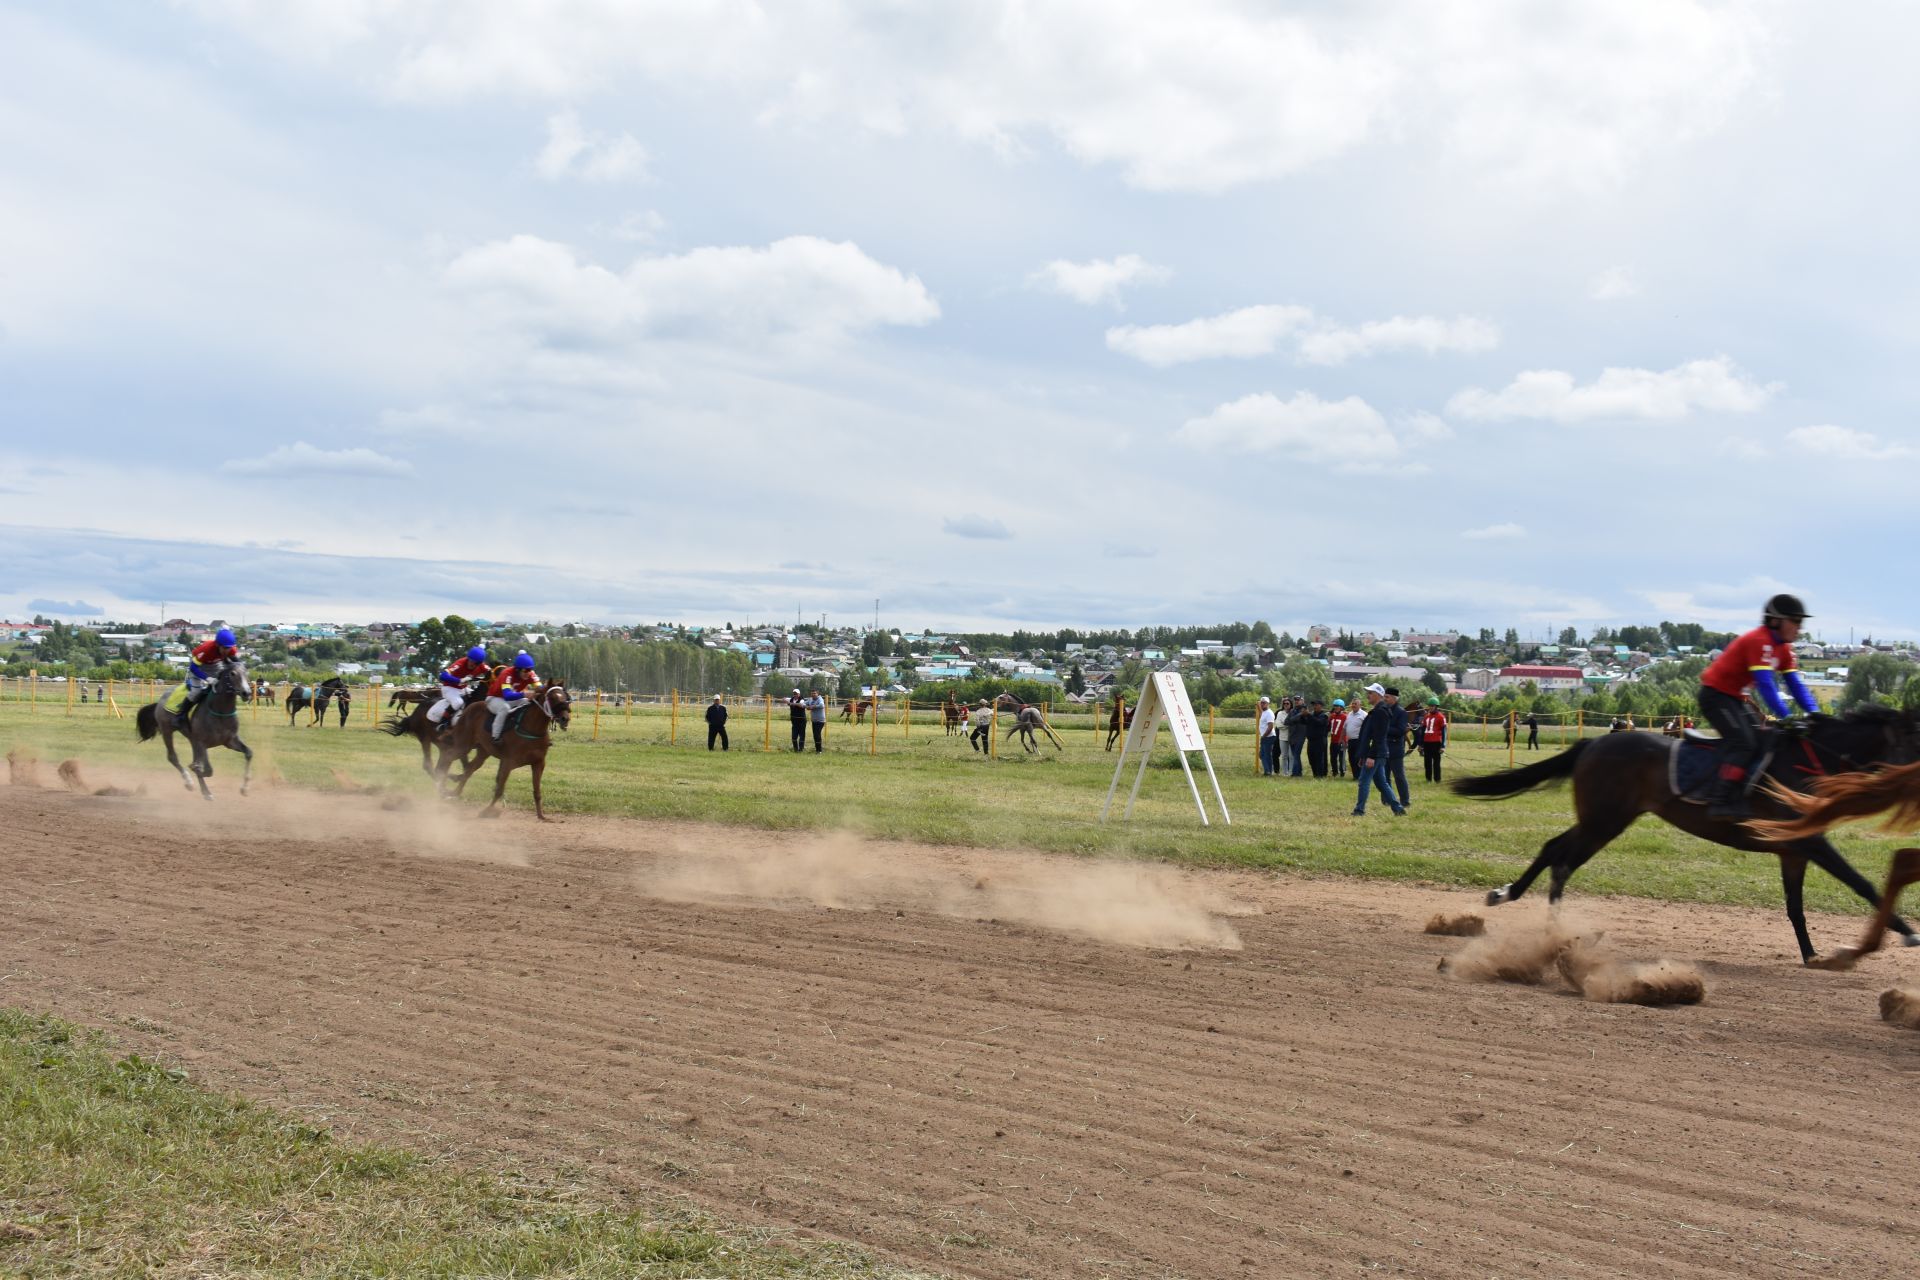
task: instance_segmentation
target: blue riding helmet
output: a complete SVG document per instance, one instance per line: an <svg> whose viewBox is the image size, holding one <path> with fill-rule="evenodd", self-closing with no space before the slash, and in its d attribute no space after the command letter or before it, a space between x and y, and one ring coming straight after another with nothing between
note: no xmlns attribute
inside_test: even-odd
<svg viewBox="0 0 1920 1280"><path fill-rule="evenodd" d="M532 670L535 666L535 661L533 657L524 651L520 651L516 656L513 664L517 669Z"/></svg>
<svg viewBox="0 0 1920 1280"><path fill-rule="evenodd" d="M488 656L484 646L476 645L468 650L466 655L469 660L476 662L484 662Z"/></svg>
<svg viewBox="0 0 1920 1280"><path fill-rule="evenodd" d="M1346 704L1344 699L1335 698L1332 703L1332 706L1344 708Z"/></svg>
<svg viewBox="0 0 1920 1280"><path fill-rule="evenodd" d="M237 640L233 631L229 628L222 627L216 634L215 639L218 644L224 647L233 647L237 645Z"/></svg>

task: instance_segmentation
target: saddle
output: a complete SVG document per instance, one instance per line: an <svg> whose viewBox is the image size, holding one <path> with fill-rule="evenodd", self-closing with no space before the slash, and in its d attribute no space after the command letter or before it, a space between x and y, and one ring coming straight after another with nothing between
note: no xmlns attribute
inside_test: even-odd
<svg viewBox="0 0 1920 1280"><path fill-rule="evenodd" d="M1718 736L1703 735L1691 730L1684 737L1671 740L1669 764L1669 783L1673 794L1683 802L1705 805L1718 771L1721 740ZM1762 753L1749 769L1744 782L1743 794L1750 795L1757 784L1770 770L1775 753L1773 739L1771 734L1764 736Z"/></svg>
<svg viewBox="0 0 1920 1280"><path fill-rule="evenodd" d="M176 686L167 693L161 701L161 705L178 719L183 717L188 690L186 685L183 683Z"/></svg>

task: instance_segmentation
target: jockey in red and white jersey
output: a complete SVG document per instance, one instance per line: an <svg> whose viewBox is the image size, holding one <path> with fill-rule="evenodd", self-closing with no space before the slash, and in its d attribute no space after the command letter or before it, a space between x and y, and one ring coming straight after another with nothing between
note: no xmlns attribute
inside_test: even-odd
<svg viewBox="0 0 1920 1280"><path fill-rule="evenodd" d="M1749 688L1757 691L1768 710L1781 719L1792 714L1780 691L1779 682L1784 681L1795 702L1810 715L1819 707L1800 675L1791 645L1799 636L1808 611L1797 597L1782 593L1771 598L1764 607L1762 625L1736 638L1702 674L1698 700L1704 716L1720 733L1723 740L1718 774L1709 798L1709 816L1741 820L1747 818L1746 777L1762 746L1747 696Z"/></svg>
<svg viewBox="0 0 1920 1280"><path fill-rule="evenodd" d="M442 728L451 725L464 706L468 689L477 685L485 686L492 670L486 660L487 656L484 646L474 645L458 660L440 672L440 701L426 712L428 721Z"/></svg>
<svg viewBox="0 0 1920 1280"><path fill-rule="evenodd" d="M517 704L525 698L528 692L538 688L540 683L532 656L522 649L510 665L505 664L495 669L488 686L487 708L495 714L490 733L496 746L502 737L507 719Z"/></svg>

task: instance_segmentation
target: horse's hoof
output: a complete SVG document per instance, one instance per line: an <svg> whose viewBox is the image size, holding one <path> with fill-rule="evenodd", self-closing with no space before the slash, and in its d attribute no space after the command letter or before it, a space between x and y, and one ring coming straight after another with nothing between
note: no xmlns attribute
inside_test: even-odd
<svg viewBox="0 0 1920 1280"><path fill-rule="evenodd" d="M1510 892L1511 886L1503 886L1486 894L1485 904L1490 907L1501 905L1510 901Z"/></svg>
<svg viewBox="0 0 1920 1280"><path fill-rule="evenodd" d="M1859 952L1852 948L1842 948L1824 957L1816 956L1808 957L1803 960L1803 967L1826 971L1851 971L1859 958Z"/></svg>
<svg viewBox="0 0 1920 1280"><path fill-rule="evenodd" d="M1902 940L1901 945L1905 947L1913 947L1920 946L1920 934L1907 934L1902 936Z"/></svg>

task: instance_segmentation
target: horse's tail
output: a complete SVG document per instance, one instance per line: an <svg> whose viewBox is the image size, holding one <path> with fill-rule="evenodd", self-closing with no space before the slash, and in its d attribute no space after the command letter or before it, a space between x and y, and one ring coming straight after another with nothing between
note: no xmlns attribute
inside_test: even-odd
<svg viewBox="0 0 1920 1280"><path fill-rule="evenodd" d="M378 728L383 732L396 737L410 733L409 721L412 717L396 715L386 718L379 723Z"/></svg>
<svg viewBox="0 0 1920 1280"><path fill-rule="evenodd" d="M1501 798L1511 796L1549 782L1560 781L1571 774L1581 755L1590 744L1590 740L1580 740L1567 750L1546 760L1524 767L1481 776L1458 779L1449 784L1456 794L1477 798Z"/></svg>
<svg viewBox="0 0 1920 1280"><path fill-rule="evenodd" d="M136 724L139 740L143 742L152 739L158 731L157 704L146 704L139 709L136 715Z"/></svg>
<svg viewBox="0 0 1920 1280"><path fill-rule="evenodd" d="M1791 818L1748 823L1749 829L1768 840L1788 840L1816 835L1850 819L1866 817L1890 810L1884 829L1891 831L1910 829L1920 822L1920 763L1864 772L1850 772L1823 778L1814 784L1811 794L1798 793L1769 782L1768 795L1795 813Z"/></svg>

